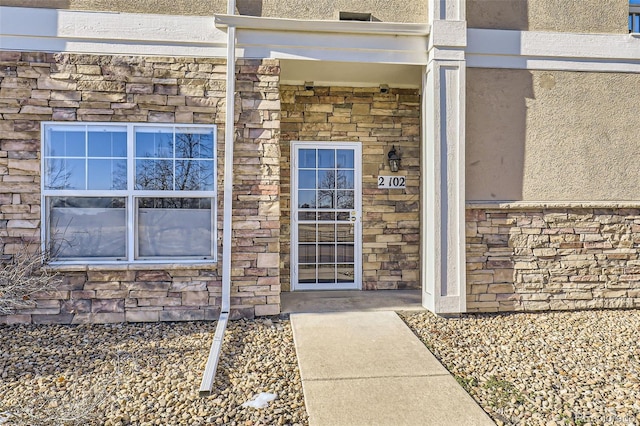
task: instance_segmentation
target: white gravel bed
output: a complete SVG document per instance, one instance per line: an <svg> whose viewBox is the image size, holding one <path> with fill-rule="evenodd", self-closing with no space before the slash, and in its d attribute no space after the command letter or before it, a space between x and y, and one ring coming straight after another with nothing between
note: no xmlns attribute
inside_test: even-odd
<svg viewBox="0 0 640 426"><path fill-rule="evenodd" d="M404 320L472 396L498 424L553 425L640 425L640 310L608 310L601 311L559 312L465 315L460 318L446 319L428 313L404 314Z"/></svg>
<svg viewBox="0 0 640 426"><path fill-rule="evenodd" d="M252 321L242 320L229 322L214 388L210 396L200 397L198 391L215 329L216 322L131 324L64 326L51 325L29 326L0 326L0 425L34 425L261 425L308 424L290 323L272 318ZM262 392L276 394L277 398L264 408L242 407L243 403Z"/></svg>

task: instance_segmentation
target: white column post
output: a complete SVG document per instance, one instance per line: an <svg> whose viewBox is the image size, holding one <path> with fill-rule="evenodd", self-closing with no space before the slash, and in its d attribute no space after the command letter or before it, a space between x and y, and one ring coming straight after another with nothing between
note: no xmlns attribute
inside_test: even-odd
<svg viewBox="0 0 640 426"><path fill-rule="evenodd" d="M429 0L429 16L431 27L428 52L429 56L423 83L423 91L422 190L422 216L423 230L421 238L423 305L433 312L442 314L466 312L465 220L465 61L464 52L466 41L465 0Z"/></svg>

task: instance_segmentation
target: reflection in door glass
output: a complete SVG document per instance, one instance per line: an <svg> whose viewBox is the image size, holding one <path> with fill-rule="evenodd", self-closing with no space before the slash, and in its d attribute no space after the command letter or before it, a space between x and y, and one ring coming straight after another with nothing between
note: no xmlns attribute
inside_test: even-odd
<svg viewBox="0 0 640 426"><path fill-rule="evenodd" d="M318 168L335 168L335 150L331 149L318 149Z"/></svg>
<svg viewBox="0 0 640 426"><path fill-rule="evenodd" d="M336 282L335 273L335 265L331 264L319 264L318 267L318 283L332 283Z"/></svg>
<svg viewBox="0 0 640 426"><path fill-rule="evenodd" d="M298 190L298 208L302 209L307 208L316 208L316 199L315 201L316 194L316 190Z"/></svg>
<svg viewBox="0 0 640 426"><path fill-rule="evenodd" d="M299 149L299 168L316 168L316 149Z"/></svg>
<svg viewBox="0 0 640 426"><path fill-rule="evenodd" d="M342 150L338 149L337 152L337 168L354 168L354 150Z"/></svg>
<svg viewBox="0 0 640 426"><path fill-rule="evenodd" d="M316 265L312 264L312 265L299 265L298 276L299 274L298 281L301 283L316 283Z"/></svg>

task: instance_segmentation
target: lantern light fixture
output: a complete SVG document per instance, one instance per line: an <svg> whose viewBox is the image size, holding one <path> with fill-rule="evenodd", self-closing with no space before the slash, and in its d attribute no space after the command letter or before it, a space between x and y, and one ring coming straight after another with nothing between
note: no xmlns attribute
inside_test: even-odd
<svg viewBox="0 0 640 426"><path fill-rule="evenodd" d="M401 158L399 154L398 154L396 150L395 145L393 145L391 150L388 153L388 160L390 168L392 172L398 172L400 167Z"/></svg>

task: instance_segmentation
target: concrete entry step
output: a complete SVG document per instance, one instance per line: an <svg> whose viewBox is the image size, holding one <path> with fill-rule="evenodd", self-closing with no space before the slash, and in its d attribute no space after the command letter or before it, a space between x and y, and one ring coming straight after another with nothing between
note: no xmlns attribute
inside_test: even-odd
<svg viewBox="0 0 640 426"><path fill-rule="evenodd" d="M366 291L354 290L352 291L315 291L285 292L281 293L281 310L282 314L306 312L339 312L384 310L389 311L410 311L423 310L421 290L388 290Z"/></svg>
<svg viewBox="0 0 640 426"><path fill-rule="evenodd" d="M391 311L370 312L308 313L290 314L309 422L311 426L362 425L495 425L488 416L463 389L396 314Z"/></svg>

